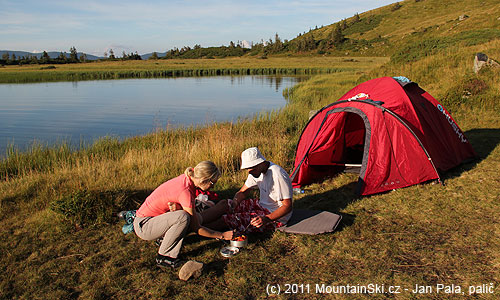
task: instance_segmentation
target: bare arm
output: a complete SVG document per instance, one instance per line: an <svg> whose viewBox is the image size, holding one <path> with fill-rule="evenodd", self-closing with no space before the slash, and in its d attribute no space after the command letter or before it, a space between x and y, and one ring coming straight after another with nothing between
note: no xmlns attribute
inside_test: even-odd
<svg viewBox="0 0 500 300"><path fill-rule="evenodd" d="M282 206L277 209L273 212L263 217L256 217L251 220L251 225L255 226L256 227L260 227L268 223L279 219L287 214L292 211L292 203L291 199L286 199L282 200Z"/></svg>
<svg viewBox="0 0 500 300"><path fill-rule="evenodd" d="M238 192L237 192L233 198L233 203L230 208L231 210L239 205L239 203L248 197L249 194L251 189L245 185L244 184Z"/></svg>
<svg viewBox="0 0 500 300"><path fill-rule="evenodd" d="M283 205L269 215L266 215L269 219L273 221L278 219L284 216L290 212L292 211L292 203L291 199L286 199L282 200L282 202Z"/></svg>
<svg viewBox="0 0 500 300"><path fill-rule="evenodd" d="M200 224L198 217L196 213L194 213L193 208L191 208L183 207L183 208L187 213L191 215L191 219L190 226L192 231L200 235L201 236L212 238L216 238L221 239L228 240L232 239L233 235L233 231L220 232L205 227Z"/></svg>

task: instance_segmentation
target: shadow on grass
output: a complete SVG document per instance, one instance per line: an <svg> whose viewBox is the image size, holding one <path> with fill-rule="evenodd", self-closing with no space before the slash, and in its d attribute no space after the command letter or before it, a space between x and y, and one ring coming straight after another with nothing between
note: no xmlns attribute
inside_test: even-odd
<svg viewBox="0 0 500 300"><path fill-rule="evenodd" d="M460 176L464 172L474 169L476 166L478 164L489 156L494 149L500 144L500 129L490 128L492 129L473 129L465 132L465 134L478 156L478 157L468 162L462 164L442 174L442 180L452 179Z"/></svg>
<svg viewBox="0 0 500 300"><path fill-rule="evenodd" d="M214 239L203 237L194 233L189 233L184 239L184 245L191 244L200 244L200 246L185 252L187 256L192 257L190 256L196 257L201 255L208 250L219 249L225 246L225 242L216 240ZM200 242L205 240L209 240L209 242L204 244L205 245L201 245Z"/></svg>
<svg viewBox="0 0 500 300"><path fill-rule="evenodd" d="M222 259L216 259L206 264L205 270L209 272L212 271L215 273L216 277L220 278L221 277L225 274L225 270L228 263L229 263L229 259L224 259L220 258Z"/></svg>
<svg viewBox="0 0 500 300"><path fill-rule="evenodd" d="M149 189L143 189L145 190L122 191L126 196L123 201L123 205L127 208L134 209L138 209L149 195L154 191Z"/></svg>
<svg viewBox="0 0 500 300"><path fill-rule="evenodd" d="M184 244L198 244L195 248L186 251L186 246L182 251L182 256L186 258L193 257L200 257L206 252L212 250L216 250L216 254L205 266L205 272L213 272L215 276L220 278L225 274L227 266L231 258L224 258L219 254L219 250L223 247L229 245L229 242L219 241L207 238L191 233L184 240ZM274 232L266 232L264 233L255 233L247 234L249 242L249 247L266 247L266 242L272 238ZM200 242L204 240L210 240L209 242L202 245ZM244 248L239 251L251 251L251 250Z"/></svg>
<svg viewBox="0 0 500 300"><path fill-rule="evenodd" d="M192 233L185 237L184 242L186 244L197 244L197 246L193 249L186 251L186 246L182 251L182 256L187 258L190 257L198 257L202 256L206 252L212 250L216 250L216 255L204 266L205 272L213 272L216 277L222 277L225 273L226 267L229 262L229 259L222 257L219 253L219 249L227 245L225 242L207 238L197 235ZM202 245L200 242L204 240L210 240L209 242Z"/></svg>
<svg viewBox="0 0 500 300"><path fill-rule="evenodd" d="M113 206L113 216L116 216L118 212L123 211L132 210L136 210L142 205L145 200L154 190L149 190L143 189L145 190L123 190L115 191L113 194L114 201ZM114 222L118 222L120 218L113 218Z"/></svg>
<svg viewBox="0 0 500 300"><path fill-rule="evenodd" d="M354 223L355 215L338 212L346 207L351 203L360 198L355 194L355 189L357 185L357 181L355 181L336 189L329 190L321 193L316 193L308 195L306 190L306 196L294 201L294 208L300 208L304 209L328 211L342 216L342 220L335 231L340 231Z"/></svg>

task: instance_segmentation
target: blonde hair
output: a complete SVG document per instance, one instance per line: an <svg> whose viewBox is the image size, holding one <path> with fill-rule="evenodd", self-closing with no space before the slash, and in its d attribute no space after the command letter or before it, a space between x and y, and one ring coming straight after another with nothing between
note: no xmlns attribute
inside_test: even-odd
<svg viewBox="0 0 500 300"><path fill-rule="evenodd" d="M221 177L221 173L217 166L211 161L203 161L199 163L193 168L189 167L185 170L184 174L189 177L198 179L202 182L206 182L210 181L215 182Z"/></svg>

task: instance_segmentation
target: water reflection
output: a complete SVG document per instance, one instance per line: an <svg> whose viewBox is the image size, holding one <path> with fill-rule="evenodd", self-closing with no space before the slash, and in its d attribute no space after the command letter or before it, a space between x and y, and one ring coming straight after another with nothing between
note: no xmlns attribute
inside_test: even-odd
<svg viewBox="0 0 500 300"><path fill-rule="evenodd" d="M276 91L280 90L284 80L288 81L291 77L275 76L235 76L231 77L231 83L234 84L246 84L247 77L251 77L251 79L254 85L255 84L266 85L272 88ZM299 82L302 80L308 78L304 76L299 76L301 77L293 77L296 81L294 82Z"/></svg>
<svg viewBox="0 0 500 300"><path fill-rule="evenodd" d="M284 106L286 102L282 95L283 89L294 85L306 77L248 76L225 76L221 77L198 77L155 79L137 79L26 84L0 84L0 156L4 155L8 143L13 144L23 150L35 140L45 144L50 144L64 140L78 146L82 141L87 143L104 136L128 137L148 133L156 129L182 125L199 125L214 122L229 121L254 114L263 110L273 110Z"/></svg>

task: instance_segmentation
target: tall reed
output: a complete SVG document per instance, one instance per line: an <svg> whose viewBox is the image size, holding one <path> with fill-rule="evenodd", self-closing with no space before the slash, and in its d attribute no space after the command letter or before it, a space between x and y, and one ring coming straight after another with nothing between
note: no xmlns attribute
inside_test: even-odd
<svg viewBox="0 0 500 300"><path fill-rule="evenodd" d="M95 62L80 64L59 65L52 69L42 69L35 65L0 67L0 83L22 83L56 81L99 80L134 78L162 78L186 76L223 76L230 75L234 76L247 75L277 75L326 74L365 69L374 64L380 64L388 60L383 58L360 58L345 62L342 58L334 57L305 58L297 57L283 58L278 57L269 59L245 58L211 59L144 61L129 61Z"/></svg>

